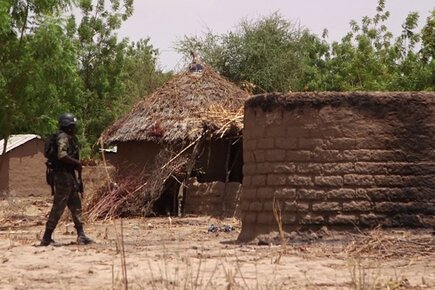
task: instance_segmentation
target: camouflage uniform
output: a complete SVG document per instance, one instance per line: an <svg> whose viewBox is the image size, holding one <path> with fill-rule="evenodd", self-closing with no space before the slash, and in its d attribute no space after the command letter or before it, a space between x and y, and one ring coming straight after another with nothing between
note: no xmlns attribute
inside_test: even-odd
<svg viewBox="0 0 435 290"><path fill-rule="evenodd" d="M73 221L76 228L82 228L83 224L82 219L82 209L80 196L78 190L78 186L74 170L74 166L57 161L54 167L55 174L54 179L54 187L55 189L53 203L46 226L47 230L54 230L67 205L71 213ZM58 150L57 154L58 160L68 155L78 160L79 158L79 144L77 139L75 136L71 136L63 132L59 132L57 139L57 146Z"/></svg>

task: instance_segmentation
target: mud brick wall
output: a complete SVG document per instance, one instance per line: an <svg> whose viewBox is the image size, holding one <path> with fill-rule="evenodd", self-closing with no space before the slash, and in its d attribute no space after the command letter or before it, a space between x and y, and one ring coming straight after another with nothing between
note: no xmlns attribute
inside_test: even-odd
<svg viewBox="0 0 435 290"><path fill-rule="evenodd" d="M287 95L272 94L255 96L246 101L244 127L244 176L241 197L242 230L238 240L247 241L258 235L279 229L273 214L274 203L281 211L281 219L285 231L322 227L335 228L371 227L379 225L386 227L422 227L434 225L435 201L435 93L294 93Z"/></svg>
<svg viewBox="0 0 435 290"><path fill-rule="evenodd" d="M195 178L190 178L187 186L184 204L184 213L186 214L207 215L219 217L221 216L228 217L238 216L238 206L241 189L241 184L237 182L230 182L225 185L225 183L219 181L203 183L199 183Z"/></svg>

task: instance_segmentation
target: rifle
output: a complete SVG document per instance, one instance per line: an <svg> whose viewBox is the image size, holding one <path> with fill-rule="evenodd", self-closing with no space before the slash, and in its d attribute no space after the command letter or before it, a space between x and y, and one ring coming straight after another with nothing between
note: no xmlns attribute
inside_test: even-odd
<svg viewBox="0 0 435 290"><path fill-rule="evenodd" d="M82 199L83 199L84 193L84 187L82 177L81 171L79 171L78 174L78 181L77 179L78 185L78 192L79 192Z"/></svg>

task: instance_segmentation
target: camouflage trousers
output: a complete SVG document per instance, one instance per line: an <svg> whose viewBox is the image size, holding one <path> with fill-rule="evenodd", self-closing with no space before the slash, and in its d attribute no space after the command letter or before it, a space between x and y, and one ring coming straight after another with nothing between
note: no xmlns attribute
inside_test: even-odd
<svg viewBox="0 0 435 290"><path fill-rule="evenodd" d="M75 178L73 174L74 173L61 171L55 173L54 180L54 188L55 188L52 208L51 209L46 226L47 230L54 230L56 227L66 207L70 210L73 221L76 228L82 227L83 224L82 219L82 211L81 200L78 191L78 186Z"/></svg>

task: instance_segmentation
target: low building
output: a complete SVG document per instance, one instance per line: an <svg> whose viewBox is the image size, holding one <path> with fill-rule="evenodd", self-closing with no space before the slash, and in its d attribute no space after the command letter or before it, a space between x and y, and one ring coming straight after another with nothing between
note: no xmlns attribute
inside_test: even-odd
<svg viewBox="0 0 435 290"><path fill-rule="evenodd" d="M8 194L15 196L25 196L49 194L50 189L45 180L45 170L46 170L44 153L44 141L38 135L30 134L24 134L20 135L12 135L8 137L6 149L4 151L4 139L0 140L0 193L2 197Z"/></svg>
<svg viewBox="0 0 435 290"><path fill-rule="evenodd" d="M316 93L265 94L253 97L246 102L243 138L244 148L243 182L240 206L242 210L242 230L239 237L239 241L250 241L259 235L282 229L287 232L325 227L339 229L348 229L368 227L430 227L435 225L435 94L431 92L359 92L343 93Z"/></svg>
<svg viewBox="0 0 435 290"><path fill-rule="evenodd" d="M129 114L118 120L103 132L103 138L106 143L117 145L118 150L113 162L120 173L128 178L142 174L156 176L165 166L156 165L159 156L167 151L180 154L189 160L183 170L182 176L177 176L174 172L173 186L165 185L166 192L171 192L169 198L161 201L167 206L171 204L175 193L180 198L180 183L184 183L181 189L186 191L183 200L185 214L214 214L231 216L235 213L236 202L242 178L242 133L243 106L248 94L207 66L202 66L198 69L182 72L175 76L163 86L134 106ZM176 206L172 206L171 212L176 212Z"/></svg>

